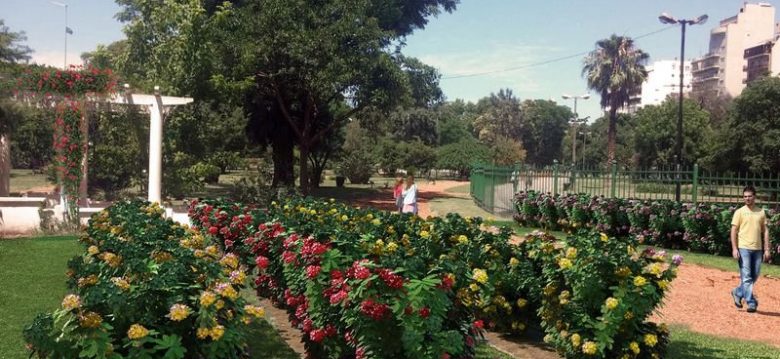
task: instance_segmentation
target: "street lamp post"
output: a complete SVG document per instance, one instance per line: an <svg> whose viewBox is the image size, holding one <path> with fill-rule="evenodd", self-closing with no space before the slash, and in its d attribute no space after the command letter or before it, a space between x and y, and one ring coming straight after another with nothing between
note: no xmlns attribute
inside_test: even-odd
<svg viewBox="0 0 780 359"><path fill-rule="evenodd" d="M659 17L660 21L665 24L681 24L680 71L679 104L678 113L678 117L676 143L676 147L675 151L676 155L677 179L676 184L675 195L676 201L680 202L681 192L681 185L679 175L682 159L683 138L682 134L683 128L683 108L684 64L685 35L686 25L704 24L709 17L705 14L700 16L695 19L677 19L666 13L662 13Z"/></svg>
<svg viewBox="0 0 780 359"><path fill-rule="evenodd" d="M586 100L590 98L590 94L586 94L577 96L572 96L567 94L563 94L562 97L564 99L574 99L574 105L573 110L574 114L574 118L572 121L573 126L572 145L572 166L575 166L576 162L576 145L577 125L580 121L577 111L577 103L578 99Z"/></svg>
<svg viewBox="0 0 780 359"><path fill-rule="evenodd" d="M578 132L583 136L583 140L582 159L582 167L584 170L585 166L585 158L586 144L587 136L591 133L588 131L584 131L582 132Z"/></svg>
<svg viewBox="0 0 780 359"><path fill-rule="evenodd" d="M69 27L68 26L68 5L64 3L56 1L50 1L51 4L62 7L65 9L65 30L64 51L65 49L64 56L64 62L63 69L67 69L67 38L70 31Z"/></svg>

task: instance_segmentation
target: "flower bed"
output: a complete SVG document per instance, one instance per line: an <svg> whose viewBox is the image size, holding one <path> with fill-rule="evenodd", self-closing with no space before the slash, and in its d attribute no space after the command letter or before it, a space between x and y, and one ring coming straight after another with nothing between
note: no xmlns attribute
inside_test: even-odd
<svg viewBox="0 0 780 359"><path fill-rule="evenodd" d="M453 215L443 219L422 220L418 217L368 209L356 209L332 202L294 200L281 204L274 204L266 210L255 210L248 214L257 220L257 231L241 241L241 249L236 241L231 244L240 252L251 251L259 273L256 282L259 295L288 310L290 320L304 332L304 339L309 356L317 357L436 358L444 356L471 357L484 322L475 320L485 310L474 303L495 301L507 305L511 299L499 297L496 281L501 275L493 277L493 273L502 272L510 251L508 231L495 234L480 231L481 219L468 219ZM194 204L191 214L213 227L215 217L225 215L231 218L244 212L240 206L215 202ZM232 232L219 228L209 231L224 241L224 235L232 236ZM534 313L525 308L525 316L530 319Z"/></svg>
<svg viewBox="0 0 780 359"><path fill-rule="evenodd" d="M682 261L682 257L674 257L669 264L665 253L649 249L640 253L635 251L636 241L611 238L604 233L584 232L560 242L550 235L537 232L528 236L518 247L518 253L534 263L542 283L533 293L535 299L541 304L538 310L542 326L547 334L545 341L553 345L561 355L567 358L640 358L663 357L668 339L668 329L646 320L660 303L665 291L676 276L676 268Z"/></svg>
<svg viewBox="0 0 780 359"><path fill-rule="evenodd" d="M86 357L109 358L242 358L245 354L247 326L252 320L263 315L263 308L248 305L238 294L246 279L246 273L235 254L221 255L219 249L198 232L178 225L162 217L163 210L157 205L140 202L126 202L117 204L93 216L90 225L81 238L85 253L69 261L68 282L69 294L64 297L61 308L51 313L39 314L23 334L33 354L41 358L67 358Z"/></svg>
<svg viewBox="0 0 780 359"><path fill-rule="evenodd" d="M487 233L479 218L471 219L452 214L444 218L426 218L368 209L351 208L337 203L295 199L263 209L245 210L240 204L212 201L193 203L191 216L201 222L202 228L242 253L250 252L258 274L256 282L259 295L288 310L291 322L303 331L309 357L439 358L444 357L472 357L474 340L486 329L523 334L528 327L539 327L549 334L548 339L563 356L608 358L640 350L648 356L665 352L667 332L645 319L658 304L675 273L679 260L667 265L663 254L633 252L636 243L629 240L602 240L608 236L584 231L559 244L540 234L519 245L508 244L509 232ZM241 241L228 229L214 225L218 217L240 219L241 214L255 220Z"/></svg>
<svg viewBox="0 0 780 359"><path fill-rule="evenodd" d="M585 194L553 195L530 191L518 193L515 197L515 205L517 212L514 219L522 225L575 232L583 228L592 229L612 235L627 235L644 244L658 245L666 248L681 249L720 255L729 255L731 251L730 236L731 220L736 207L732 205L679 203L667 200L629 200L599 197L591 197ZM767 213L769 221L771 261L775 263L780 262L780 213L770 209Z"/></svg>

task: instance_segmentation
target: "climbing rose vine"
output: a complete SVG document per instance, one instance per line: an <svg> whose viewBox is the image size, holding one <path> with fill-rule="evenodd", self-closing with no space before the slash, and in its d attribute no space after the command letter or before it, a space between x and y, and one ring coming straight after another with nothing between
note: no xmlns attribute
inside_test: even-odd
<svg viewBox="0 0 780 359"><path fill-rule="evenodd" d="M111 94L116 86L116 80L110 69L100 69L93 67L72 66L66 70L37 67L28 69L21 74L16 83L17 87L15 94L18 98L28 99L41 102L45 107L52 103L56 103L56 115L54 123L53 147L56 153L53 165L68 204L68 221L78 221L78 188L83 175L80 163L87 150L87 144L81 133L81 121L84 111L84 104L87 99Z"/></svg>

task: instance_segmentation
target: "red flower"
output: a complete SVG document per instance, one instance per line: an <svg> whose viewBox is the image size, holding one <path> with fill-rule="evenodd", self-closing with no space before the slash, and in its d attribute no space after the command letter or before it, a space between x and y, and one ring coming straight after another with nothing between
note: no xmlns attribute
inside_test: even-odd
<svg viewBox="0 0 780 359"><path fill-rule="evenodd" d="M316 265L311 265L306 267L306 273L308 278L311 279L315 279L321 271L321 267Z"/></svg>
<svg viewBox="0 0 780 359"><path fill-rule="evenodd" d="M429 317L430 313L430 309L428 307L424 307L419 310L419 314L422 318L426 318Z"/></svg>
<svg viewBox="0 0 780 359"><path fill-rule="evenodd" d="M218 233L219 229L219 228L215 226L211 226L210 228L209 226L208 232L212 235L216 235Z"/></svg>
<svg viewBox="0 0 780 359"><path fill-rule="evenodd" d="M383 268L378 271L379 276L385 283L389 288L399 289L403 287L404 279L400 276L385 268Z"/></svg>
<svg viewBox="0 0 780 359"><path fill-rule="evenodd" d="M344 290L342 290L337 292L330 296L329 300L331 305L335 305L339 303L348 297L348 293Z"/></svg>
<svg viewBox="0 0 780 359"><path fill-rule="evenodd" d="M314 329L316 330L312 330L309 334L311 340L318 343L323 341L324 340L326 336L326 332L322 329Z"/></svg>
<svg viewBox="0 0 780 359"><path fill-rule="evenodd" d="M473 325L475 328L482 329L484 328L484 322L481 320L477 320L473 322Z"/></svg>
<svg viewBox="0 0 780 359"><path fill-rule="evenodd" d="M257 256L255 260L256 265L260 268L263 269L267 268L269 264L269 260L267 257L261 256Z"/></svg>

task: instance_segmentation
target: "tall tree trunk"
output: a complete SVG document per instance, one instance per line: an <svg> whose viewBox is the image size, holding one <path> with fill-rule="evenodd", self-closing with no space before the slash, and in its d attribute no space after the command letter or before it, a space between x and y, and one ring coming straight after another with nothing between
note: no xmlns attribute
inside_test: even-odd
<svg viewBox="0 0 780 359"><path fill-rule="evenodd" d="M305 196L310 193L309 172L309 166L308 159L310 150L309 146L305 143L299 143L299 173L299 180L302 193Z"/></svg>
<svg viewBox="0 0 780 359"><path fill-rule="evenodd" d="M608 166L611 166L615 159L616 145L616 133L617 111L617 106L613 104L609 111L608 139Z"/></svg>
<svg viewBox="0 0 780 359"><path fill-rule="evenodd" d="M0 136L0 197L7 197L10 193L10 188L11 154L10 134L6 133Z"/></svg>
<svg viewBox="0 0 780 359"><path fill-rule="evenodd" d="M272 183L272 187L278 187L282 186L289 187L294 187L294 144L291 134L284 130L272 137L272 157L274 168Z"/></svg>

